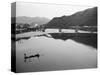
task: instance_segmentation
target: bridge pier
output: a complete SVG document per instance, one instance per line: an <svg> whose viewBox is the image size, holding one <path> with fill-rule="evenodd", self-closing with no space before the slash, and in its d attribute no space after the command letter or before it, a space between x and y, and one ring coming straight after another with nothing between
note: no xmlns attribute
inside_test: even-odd
<svg viewBox="0 0 100 75"><path fill-rule="evenodd" d="M59 32L62 32L62 29L59 29Z"/></svg>

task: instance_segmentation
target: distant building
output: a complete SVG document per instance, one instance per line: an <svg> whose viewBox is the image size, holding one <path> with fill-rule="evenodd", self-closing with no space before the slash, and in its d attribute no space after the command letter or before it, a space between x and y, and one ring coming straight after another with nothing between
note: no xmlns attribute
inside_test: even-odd
<svg viewBox="0 0 100 75"><path fill-rule="evenodd" d="M37 27L38 25L39 24L35 24L34 27Z"/></svg>

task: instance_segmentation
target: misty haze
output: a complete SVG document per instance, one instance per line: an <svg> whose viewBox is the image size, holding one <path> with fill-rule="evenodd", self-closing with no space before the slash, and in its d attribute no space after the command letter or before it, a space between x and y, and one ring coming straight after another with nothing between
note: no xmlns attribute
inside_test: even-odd
<svg viewBox="0 0 100 75"><path fill-rule="evenodd" d="M30 3L24 3L20 2L22 3L16 3L16 16L12 15L11 19L12 21L12 29L15 25L16 31L12 30L11 34L12 34L12 48L14 51L13 47L14 47L13 43L16 43L16 72L25 72L32 71L30 72L39 71L45 71L60 70L77 69L92 68L96 68L97 66L97 7L87 6L83 6L63 5L46 4ZM14 37L15 33L17 35ZM15 21L16 19L16 23Z"/></svg>

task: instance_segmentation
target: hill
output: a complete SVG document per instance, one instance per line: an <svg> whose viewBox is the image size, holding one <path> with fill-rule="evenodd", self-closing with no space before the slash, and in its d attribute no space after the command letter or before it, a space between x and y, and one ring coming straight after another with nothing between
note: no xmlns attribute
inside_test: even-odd
<svg viewBox="0 0 100 75"><path fill-rule="evenodd" d="M19 24L27 24L35 26L33 25L37 24L40 25L48 23L50 20L48 18L42 17L32 17L20 16L21 17L16 17L16 23ZM14 17L12 17L12 22L13 24Z"/></svg>
<svg viewBox="0 0 100 75"><path fill-rule="evenodd" d="M64 16L66 15L59 17L54 17L51 21L46 24L46 28L68 28L70 26L78 26L76 25L81 26L97 26L97 7L93 7L95 8L91 8L81 11L77 12L69 16Z"/></svg>

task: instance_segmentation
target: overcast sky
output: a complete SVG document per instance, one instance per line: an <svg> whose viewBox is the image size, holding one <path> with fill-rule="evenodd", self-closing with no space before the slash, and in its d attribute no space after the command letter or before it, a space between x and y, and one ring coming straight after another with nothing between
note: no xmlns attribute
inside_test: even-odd
<svg viewBox="0 0 100 75"><path fill-rule="evenodd" d="M64 5L66 4L63 5L59 4L61 5L55 4L57 5L53 4L45 4L41 3L43 4L39 3L33 3L21 2L17 2L16 7L16 15L17 17L20 16L35 17L45 17L51 19L54 17L59 17L65 15L70 15L76 12L84 10L88 8L92 8L94 6L85 6L71 5L66 5L68 4Z"/></svg>

